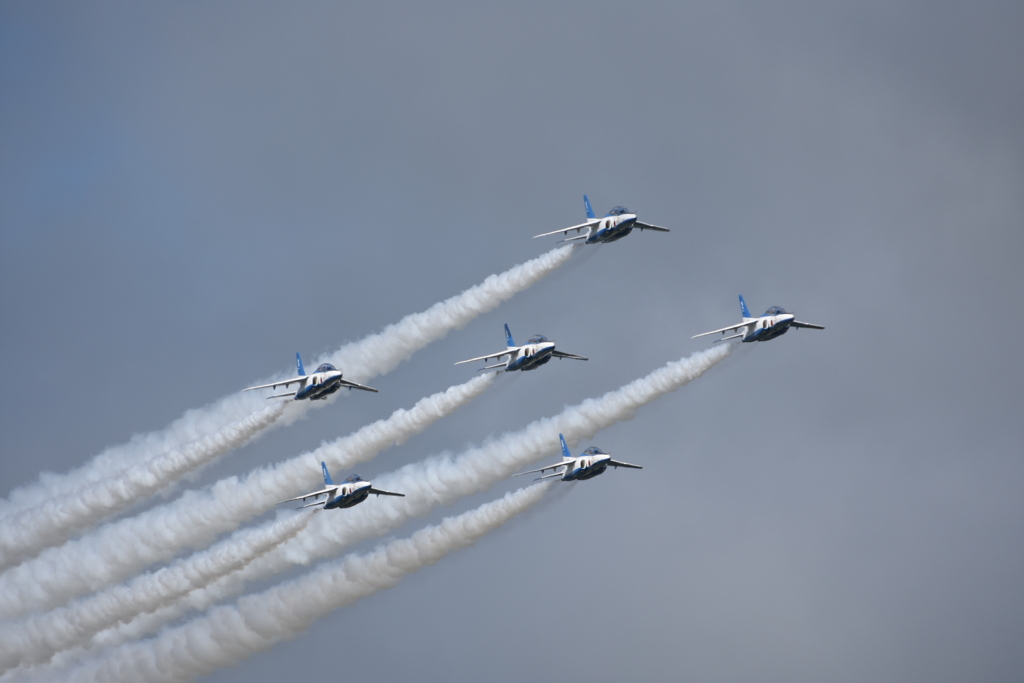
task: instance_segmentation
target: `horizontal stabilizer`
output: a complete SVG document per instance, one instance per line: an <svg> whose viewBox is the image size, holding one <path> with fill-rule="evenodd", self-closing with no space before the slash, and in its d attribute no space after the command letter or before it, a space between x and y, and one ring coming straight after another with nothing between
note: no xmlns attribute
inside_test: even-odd
<svg viewBox="0 0 1024 683"><path fill-rule="evenodd" d="M453 365L456 365L478 361L484 361L509 355L515 353L518 349L518 347L513 347L504 351L497 353L457 362Z"/></svg>
<svg viewBox="0 0 1024 683"><path fill-rule="evenodd" d="M634 222L634 227L641 230L651 230L665 232L670 232L670 230L665 228L644 223L637 221Z"/></svg>
<svg viewBox="0 0 1024 683"><path fill-rule="evenodd" d="M821 330L826 329L822 326L796 321L794 321L789 325L793 327L800 328L819 329Z"/></svg>
<svg viewBox="0 0 1024 683"><path fill-rule="evenodd" d="M484 366L477 371L483 371L498 368L502 368L506 367L507 363L499 363L494 365Z"/></svg>
<svg viewBox="0 0 1024 683"><path fill-rule="evenodd" d="M635 465L623 462L613 460L609 460L608 465L615 467L621 467L639 469L643 469L642 466Z"/></svg>
<svg viewBox="0 0 1024 683"><path fill-rule="evenodd" d="M579 240L585 240L590 235L580 235L577 236L560 240L557 243L569 242Z"/></svg>
<svg viewBox="0 0 1024 683"><path fill-rule="evenodd" d="M551 355L558 358L567 358L571 359L587 361L588 358L555 350L553 350Z"/></svg>
<svg viewBox="0 0 1024 683"><path fill-rule="evenodd" d="M576 225L542 234L535 235L534 238L544 237L560 233L566 234L571 230L575 230L579 231L584 228L588 228L599 223L600 219L588 220L586 223Z"/></svg>
<svg viewBox="0 0 1024 683"><path fill-rule="evenodd" d="M723 341L739 338L744 336L743 332L737 334L729 336L714 340L713 344Z"/></svg>
<svg viewBox="0 0 1024 683"><path fill-rule="evenodd" d="M281 386L287 386L294 383L305 382L309 378L305 376L301 376L286 380L260 385L243 389L243 391L248 391L269 388L275 388Z"/></svg>
<svg viewBox="0 0 1024 683"><path fill-rule="evenodd" d="M374 488L370 488L368 492L377 495L383 495L399 497L405 497L405 494L391 492Z"/></svg>
<svg viewBox="0 0 1024 683"><path fill-rule="evenodd" d="M322 495L326 495L328 500L332 497L337 490L339 486L330 486L323 489L298 496L278 503L278 505L290 502L302 500L303 501L309 498L313 497L317 498Z"/></svg>
<svg viewBox="0 0 1024 683"><path fill-rule="evenodd" d="M345 387L349 389L357 389L371 392L375 393L379 393L377 389L359 384L348 380L339 379L340 384Z"/></svg>
<svg viewBox="0 0 1024 683"><path fill-rule="evenodd" d="M719 333L723 333L745 327L752 323L749 321L744 321L744 322L722 328L709 332L698 334L690 338L696 338L710 335Z"/></svg>

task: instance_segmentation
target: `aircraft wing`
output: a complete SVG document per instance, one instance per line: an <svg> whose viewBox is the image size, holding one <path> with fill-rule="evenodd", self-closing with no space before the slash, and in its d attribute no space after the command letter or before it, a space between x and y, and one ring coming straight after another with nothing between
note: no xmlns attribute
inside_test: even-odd
<svg viewBox="0 0 1024 683"><path fill-rule="evenodd" d="M376 389L343 379L339 379L339 382L341 385L350 389L357 389L377 393L379 393L377 389Z"/></svg>
<svg viewBox="0 0 1024 683"><path fill-rule="evenodd" d="M562 358L567 358L586 361L588 360L588 358L555 350L553 350L551 355L555 357Z"/></svg>
<svg viewBox="0 0 1024 683"><path fill-rule="evenodd" d="M652 225L637 221L634 222L634 227L643 230L650 230L666 232L670 232L670 230L662 227Z"/></svg>
<svg viewBox="0 0 1024 683"><path fill-rule="evenodd" d="M575 461L563 461L563 462L553 465L537 469L527 471L515 474L512 476L519 476L527 474L534 473L543 472L547 470L556 469L563 467L569 467L573 465Z"/></svg>
<svg viewBox="0 0 1024 683"><path fill-rule="evenodd" d="M578 231L584 228L587 228L600 222L600 219L593 219L582 224L576 225L542 234L533 236L534 238L543 237L561 233L566 234L571 230L576 230Z"/></svg>
<svg viewBox="0 0 1024 683"><path fill-rule="evenodd" d="M473 362L483 360L488 360L494 358L499 358L514 353L518 350L518 347L514 347L498 353L474 358L462 361L456 362L455 365Z"/></svg>
<svg viewBox="0 0 1024 683"><path fill-rule="evenodd" d="M792 327L802 328L817 329L826 329L822 326L801 322L795 321L795 320L789 324Z"/></svg>
<svg viewBox="0 0 1024 683"><path fill-rule="evenodd" d="M608 463L609 466L618 467L622 467L638 469L643 469L642 466L639 466L623 462L613 460L609 460Z"/></svg>
<svg viewBox="0 0 1024 683"><path fill-rule="evenodd" d="M740 323L709 332L704 333L696 335L690 338L695 338L714 334L718 333L722 333L730 331L739 329L739 328L748 326L754 323L751 321L747 321Z"/></svg>
<svg viewBox="0 0 1024 683"><path fill-rule="evenodd" d="M405 497L405 494L391 492L370 487L369 492L376 495L384 495L400 497Z"/></svg>
<svg viewBox="0 0 1024 683"><path fill-rule="evenodd" d="M287 386L291 384L302 382L304 380L308 379L308 376L301 376L289 379L267 384L250 387L243 390L243 391L247 391L268 388L275 388L281 386Z"/></svg>
<svg viewBox="0 0 1024 683"><path fill-rule="evenodd" d="M329 499L336 492L339 487L336 485L313 492L309 493L278 503L279 505L290 502L301 500L303 501L311 497L318 497L321 495L327 495Z"/></svg>

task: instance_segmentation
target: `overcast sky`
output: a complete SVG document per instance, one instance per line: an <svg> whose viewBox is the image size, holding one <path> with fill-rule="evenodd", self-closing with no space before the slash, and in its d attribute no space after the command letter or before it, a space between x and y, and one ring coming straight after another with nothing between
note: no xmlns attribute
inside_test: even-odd
<svg viewBox="0 0 1024 683"><path fill-rule="evenodd" d="M47 470L64 472L103 450L276 373L290 370L296 350L308 358L369 334L554 246L531 235L582 222L584 192L600 215L618 203L669 229L579 251L560 271L372 382L380 394L356 393L219 460L194 486L294 456L473 375L458 360L502 349L504 322L520 340L541 332L590 362L554 362L536 372L508 374L472 405L357 470L369 478L446 449L454 452L619 386L709 344L691 335L739 322L738 293L757 314L776 304L827 330L796 330L768 344L746 345L706 376L587 441L645 469L616 470L584 483L392 589L332 614L301 637L208 677L219 682L337 677L375 680L1020 681L1024 675L1024 465L1021 458L1024 216L1024 8L1018 3L347 3L13 3L0 6L0 346L4 375L0 485L4 495ZM397 537L522 485L517 479L395 532Z"/></svg>

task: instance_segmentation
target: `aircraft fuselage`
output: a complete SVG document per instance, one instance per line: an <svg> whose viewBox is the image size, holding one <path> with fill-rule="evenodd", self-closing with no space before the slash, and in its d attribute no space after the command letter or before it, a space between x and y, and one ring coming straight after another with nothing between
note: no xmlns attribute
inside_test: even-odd
<svg viewBox="0 0 1024 683"><path fill-rule="evenodd" d="M755 342L768 341L786 333L794 320L795 316L791 314L771 316L765 316L751 320L752 331L748 326L749 333L743 337L742 342Z"/></svg>
<svg viewBox="0 0 1024 683"><path fill-rule="evenodd" d="M309 380L305 384L296 394L294 400L326 400L327 397L336 392L341 388L342 372L330 372L328 373L316 373L309 376Z"/></svg>
<svg viewBox="0 0 1024 683"><path fill-rule="evenodd" d="M532 344L521 347L514 357L510 358L504 371L508 372L520 370L527 371L535 369L547 363L552 357L555 346L554 342L546 342L538 344Z"/></svg>
<svg viewBox="0 0 1024 683"><path fill-rule="evenodd" d="M591 228L590 233L585 241L586 244L607 243L613 242L624 237L630 233L638 217L634 214L624 214L616 216L607 216L601 219L597 226Z"/></svg>
<svg viewBox="0 0 1024 683"><path fill-rule="evenodd" d="M324 509L348 508L356 505L366 500L370 492L371 484L368 482L362 482L352 485L344 485L339 488L337 495L324 505Z"/></svg>
<svg viewBox="0 0 1024 683"><path fill-rule="evenodd" d="M598 457L577 458L562 476L562 481L580 481L589 479L597 476L605 472L608 466L610 456Z"/></svg>

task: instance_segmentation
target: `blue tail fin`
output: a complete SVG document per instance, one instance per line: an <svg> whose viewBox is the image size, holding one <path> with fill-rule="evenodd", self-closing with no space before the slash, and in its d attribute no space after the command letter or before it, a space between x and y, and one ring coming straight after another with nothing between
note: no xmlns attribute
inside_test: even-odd
<svg viewBox="0 0 1024 683"><path fill-rule="evenodd" d="M594 219L595 217L594 213L592 209L587 195L584 195L584 200L587 217L589 219Z"/></svg>
<svg viewBox="0 0 1024 683"><path fill-rule="evenodd" d="M560 441L562 454L564 459L571 459L572 457L566 443L563 435L559 434Z"/></svg>
<svg viewBox="0 0 1024 683"><path fill-rule="evenodd" d="M504 327L507 344L508 347L514 347L516 346L507 324L505 324Z"/></svg>
<svg viewBox="0 0 1024 683"><path fill-rule="evenodd" d="M741 313L744 318L750 318L752 317L742 295L739 295L739 301L741 308Z"/></svg>
<svg viewBox="0 0 1024 683"><path fill-rule="evenodd" d="M306 376L300 354L297 351L296 356L296 362L298 374L300 376Z"/></svg>
<svg viewBox="0 0 1024 683"><path fill-rule="evenodd" d="M322 467L325 485L329 486L334 485L325 462L322 462Z"/></svg>

